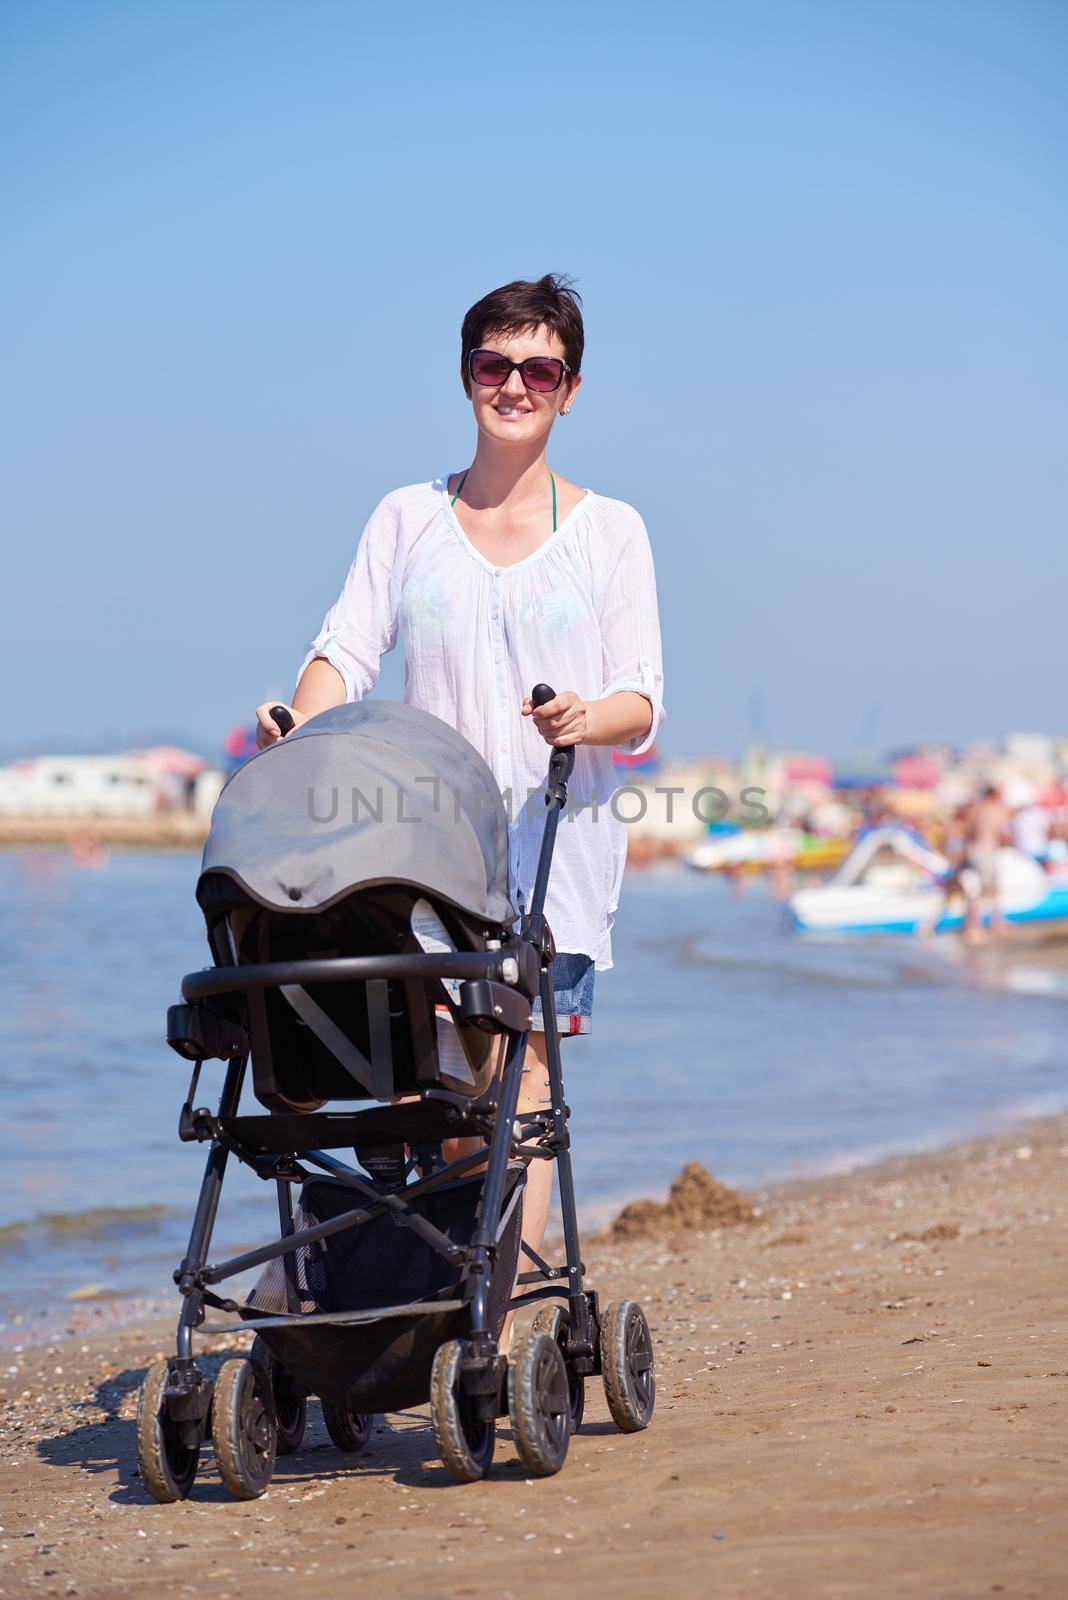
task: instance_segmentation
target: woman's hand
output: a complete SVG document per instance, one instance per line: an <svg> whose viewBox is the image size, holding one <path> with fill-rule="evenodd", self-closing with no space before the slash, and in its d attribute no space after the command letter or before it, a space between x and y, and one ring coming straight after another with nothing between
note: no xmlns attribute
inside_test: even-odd
<svg viewBox="0 0 1068 1600"><path fill-rule="evenodd" d="M523 716L533 716L536 728L549 745L568 746L584 743L587 737L587 705L576 692L566 690L557 693L555 697L538 708L533 707L530 697L524 699L522 710Z"/></svg>
<svg viewBox="0 0 1068 1600"><path fill-rule="evenodd" d="M286 704L275 698L256 707L257 724L256 733L256 742L259 749L264 749L281 740L283 736L271 714L271 706ZM293 719L294 729L309 720L307 716L287 705L286 707Z"/></svg>

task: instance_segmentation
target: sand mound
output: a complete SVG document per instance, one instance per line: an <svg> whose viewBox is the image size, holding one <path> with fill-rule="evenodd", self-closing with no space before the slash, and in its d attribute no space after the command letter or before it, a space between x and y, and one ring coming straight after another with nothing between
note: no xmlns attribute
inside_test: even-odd
<svg viewBox="0 0 1068 1600"><path fill-rule="evenodd" d="M937 1223L927 1228L919 1234L909 1231L900 1231L891 1235L891 1242L929 1242L958 1239L962 1230L956 1225L951 1223Z"/></svg>
<svg viewBox="0 0 1068 1600"><path fill-rule="evenodd" d="M756 1223L759 1219L751 1204L738 1192L720 1183L698 1162L690 1162L672 1185L666 1203L640 1199L627 1205L612 1224L611 1231L616 1238L635 1238L678 1229L706 1230Z"/></svg>

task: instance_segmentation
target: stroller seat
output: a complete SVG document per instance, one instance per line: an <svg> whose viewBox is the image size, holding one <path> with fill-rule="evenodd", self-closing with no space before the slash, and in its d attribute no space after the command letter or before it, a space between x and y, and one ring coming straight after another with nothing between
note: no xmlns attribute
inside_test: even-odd
<svg viewBox="0 0 1068 1600"><path fill-rule="evenodd" d="M429 949L477 954L511 941L515 912L509 894L507 817L496 783L482 759L452 728L413 707L365 701L324 712L234 774L219 797L205 849L196 895L208 923L209 940L220 961L255 964L425 953ZM492 1041L483 1025L462 1014L457 984L400 977L318 985L306 981L246 992L255 1096L271 1110L315 1110L331 1100L382 1099L435 1087L475 1097L485 1091L494 1070ZM515 986L533 998L537 969L528 961Z"/></svg>

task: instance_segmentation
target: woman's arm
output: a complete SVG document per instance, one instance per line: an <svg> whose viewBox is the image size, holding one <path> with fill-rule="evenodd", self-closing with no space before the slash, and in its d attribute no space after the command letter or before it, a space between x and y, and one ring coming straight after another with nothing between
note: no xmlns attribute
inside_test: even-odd
<svg viewBox="0 0 1068 1600"><path fill-rule="evenodd" d="M602 699L586 703L586 734L583 742L589 744L615 746L634 738L644 740L650 731L654 712L651 700L639 691L623 690L609 695Z"/></svg>
<svg viewBox="0 0 1068 1600"><path fill-rule="evenodd" d="M585 742L614 746L635 757L650 749L664 718L661 637L653 559L648 534L641 516L631 507L624 508L622 525L615 529L618 544L615 565L605 593L600 616L603 653L602 697L589 703L591 727Z"/></svg>
<svg viewBox="0 0 1068 1600"><path fill-rule="evenodd" d="M639 691L621 690L598 700L584 701L574 690L558 691L554 699L535 709L529 696L523 701L523 714L533 717L538 730L548 743L556 745L590 744L616 746L628 740L644 740L652 730L654 707L651 698Z"/></svg>
<svg viewBox="0 0 1068 1600"><path fill-rule="evenodd" d="M305 668L295 692L292 709L302 714L303 719L308 719L327 709L346 703L347 694L345 681L337 668L325 658L318 657L311 660Z"/></svg>
<svg viewBox="0 0 1068 1600"><path fill-rule="evenodd" d="M603 663L602 694L598 699L584 700L575 690L559 690L553 700L535 710L529 697L523 701L522 715L533 717L535 727L548 744L563 746L589 744L617 748L638 756L650 749L664 716L660 629L653 558L645 525L638 513L626 506L621 529L617 528L613 568L600 610Z"/></svg>
<svg viewBox="0 0 1068 1600"><path fill-rule="evenodd" d="M294 727L298 727L322 711L346 702L346 684L339 671L326 658L314 658L304 670L292 703L286 707L291 713ZM276 698L257 706L257 745L261 749L279 741L283 737L271 712L273 706L285 703Z"/></svg>

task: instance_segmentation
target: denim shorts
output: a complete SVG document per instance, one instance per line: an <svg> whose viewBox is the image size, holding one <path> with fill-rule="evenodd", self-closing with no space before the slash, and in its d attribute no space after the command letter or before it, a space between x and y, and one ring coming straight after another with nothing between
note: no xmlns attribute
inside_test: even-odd
<svg viewBox="0 0 1068 1600"><path fill-rule="evenodd" d="M558 1033L562 1036L590 1033L595 975L594 958L584 954L557 952L551 967L556 1003ZM545 1031L540 994L535 997L532 1009L532 1031Z"/></svg>

